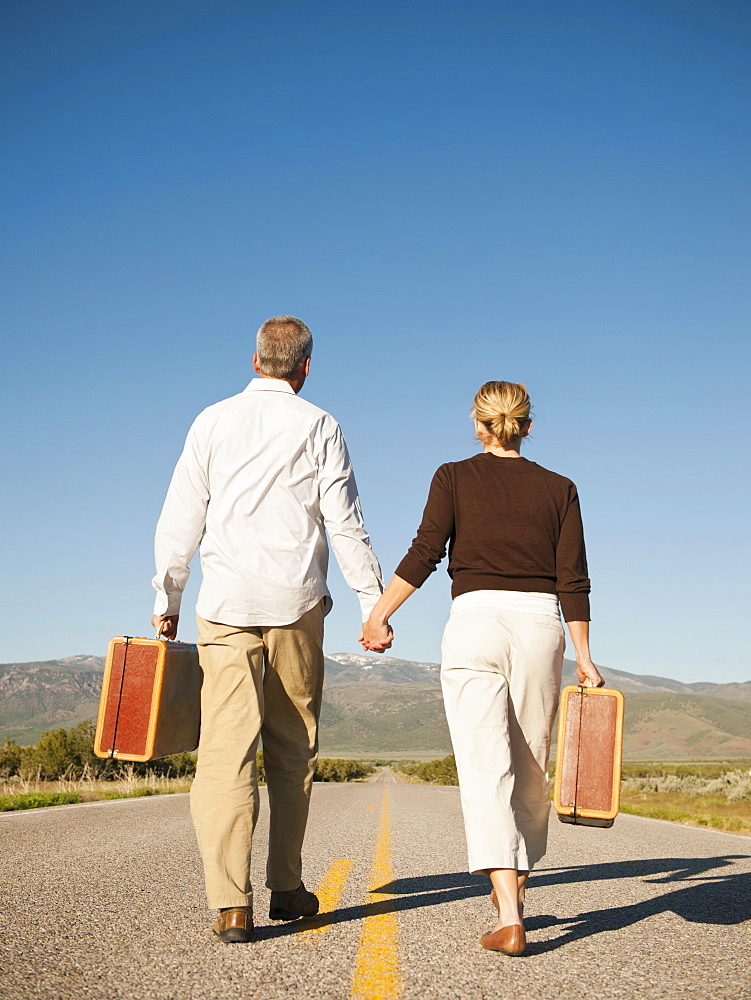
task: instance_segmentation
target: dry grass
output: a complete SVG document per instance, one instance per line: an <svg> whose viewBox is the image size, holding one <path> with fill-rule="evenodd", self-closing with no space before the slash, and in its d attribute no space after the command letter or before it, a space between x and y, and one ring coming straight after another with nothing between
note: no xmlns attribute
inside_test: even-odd
<svg viewBox="0 0 751 1000"><path fill-rule="evenodd" d="M751 836L751 776L748 769L724 765L628 765L624 765L624 777L621 794L621 812ZM151 773L137 775L133 766L124 764L113 780L99 780L88 772L78 779L64 778L49 781L12 776L0 780L0 811L22 807L26 808L74 801L91 802L111 799L189 792L193 776L171 777ZM419 777L399 772L397 780L409 783L424 783ZM392 770L400 770L398 764L392 763Z"/></svg>
<svg viewBox="0 0 751 1000"><path fill-rule="evenodd" d="M751 836L751 775L746 767L731 767L719 765L683 765L645 767L625 765L621 791L621 811L638 815L716 829Z"/></svg>
<svg viewBox="0 0 751 1000"><path fill-rule="evenodd" d="M695 796L678 793L667 793L644 791L625 791L621 797L621 812L702 827L707 827L742 835L751 836L751 801L729 802L724 795L707 795Z"/></svg>
<svg viewBox="0 0 751 1000"><path fill-rule="evenodd" d="M81 797L77 801L89 802L120 798L180 793L189 791L193 776L175 778L151 773L144 775L135 775L133 767L124 765L113 780L99 780L89 774L77 779L62 778L48 781L11 776L0 782L0 800L17 796L41 795L46 796L62 793L71 793Z"/></svg>

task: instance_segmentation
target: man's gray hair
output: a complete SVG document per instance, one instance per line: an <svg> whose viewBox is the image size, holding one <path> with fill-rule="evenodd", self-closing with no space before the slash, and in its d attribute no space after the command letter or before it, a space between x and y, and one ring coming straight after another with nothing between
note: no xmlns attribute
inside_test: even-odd
<svg viewBox="0 0 751 1000"><path fill-rule="evenodd" d="M313 342L311 333L306 324L296 317L284 315L271 318L263 323L257 333L257 352L259 364L262 374L273 378L286 379L294 375L305 361L312 353Z"/></svg>

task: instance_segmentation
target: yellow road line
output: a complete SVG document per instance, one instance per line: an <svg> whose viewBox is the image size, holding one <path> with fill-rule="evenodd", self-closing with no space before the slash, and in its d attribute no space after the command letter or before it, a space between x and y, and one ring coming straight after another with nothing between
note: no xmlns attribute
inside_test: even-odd
<svg viewBox="0 0 751 1000"><path fill-rule="evenodd" d="M396 1000L401 992L401 981L398 957L398 926L395 912L377 912L364 918L355 968L351 1000ZM392 898L392 894L375 892L379 887L392 881L394 877L390 839L389 787L385 785L380 820L380 824L369 881L368 905L382 903Z"/></svg>
<svg viewBox="0 0 751 1000"><path fill-rule="evenodd" d="M346 883L354 863L352 860L340 859L333 862L317 889L319 904L318 917L312 919L317 920L322 916L333 912L337 909ZM314 925L304 932L307 934L322 934L330 928L331 923L324 923L320 926Z"/></svg>

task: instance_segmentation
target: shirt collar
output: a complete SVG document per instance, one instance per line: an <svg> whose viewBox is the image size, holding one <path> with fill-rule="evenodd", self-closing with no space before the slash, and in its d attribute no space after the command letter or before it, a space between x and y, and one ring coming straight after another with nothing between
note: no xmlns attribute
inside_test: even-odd
<svg viewBox="0 0 751 1000"><path fill-rule="evenodd" d="M247 387L245 391L267 390L294 394L294 390L290 384L286 380L271 378L257 378L252 380Z"/></svg>

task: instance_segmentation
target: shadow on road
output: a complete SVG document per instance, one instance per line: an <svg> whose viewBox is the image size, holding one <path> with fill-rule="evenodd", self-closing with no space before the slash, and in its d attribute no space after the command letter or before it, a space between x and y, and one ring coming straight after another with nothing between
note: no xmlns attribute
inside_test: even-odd
<svg viewBox="0 0 751 1000"><path fill-rule="evenodd" d="M397 912L438 905L475 896L480 897L489 895L489 884L487 878L465 873L453 873L395 881L371 891L378 894L388 894L397 897L344 908L309 919L305 919L280 927L256 927L255 938L262 940L306 931L315 928L352 921L379 914Z"/></svg>
<svg viewBox="0 0 751 1000"><path fill-rule="evenodd" d="M574 941L606 931L621 929L658 914L672 912L690 922L719 925L738 924L751 919L751 872L714 878L631 905L581 913L570 918L540 917L529 922L529 930L555 926L566 927L560 937L544 942L532 942L529 947L529 954L549 952Z"/></svg>
<svg viewBox="0 0 751 1000"><path fill-rule="evenodd" d="M530 880L530 887L593 882L623 878L639 878L650 884L690 882L694 884L630 905L589 911L568 917L542 915L524 921L528 931L533 931L558 926L562 931L561 936L545 942L529 942L528 954L539 954L552 951L571 942L607 931L620 929L661 913L672 912L688 921L707 924L732 925L751 919L751 872L734 874L727 870L738 859L746 859L747 855L727 855L711 858L652 859L536 870ZM314 918L280 926L257 927L256 939L269 939L385 913L425 908L463 899L488 896L490 886L486 877L464 873L448 873L436 875L394 880L373 891L379 894L389 894L392 898L340 909ZM723 869L722 874L708 874Z"/></svg>
<svg viewBox="0 0 751 1000"><path fill-rule="evenodd" d="M725 855L716 857L694 858L646 859L632 861L612 862L593 865L582 865L535 869L531 877L530 883L536 886L572 883L605 879L645 877L644 880L652 883L666 883L676 881L683 881L703 875L703 873L732 865L735 860L742 860L750 855ZM655 878L645 878L653 875L662 876Z"/></svg>

